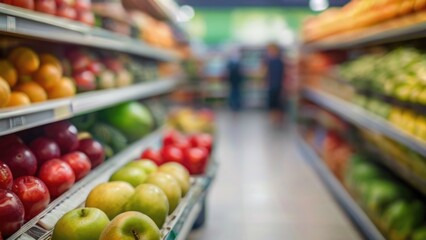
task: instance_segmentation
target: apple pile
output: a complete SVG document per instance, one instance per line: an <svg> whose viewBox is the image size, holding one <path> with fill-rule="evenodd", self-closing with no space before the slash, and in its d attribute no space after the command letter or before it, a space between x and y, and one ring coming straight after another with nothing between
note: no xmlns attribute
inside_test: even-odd
<svg viewBox="0 0 426 240"><path fill-rule="evenodd" d="M1 191L0 197L0 211L0 231L3 237L7 237L19 229L22 224L35 216L45 209L51 200L56 198L69 189L76 182L88 174L92 168L96 167L104 161L104 151L99 142L89 138L79 140L77 129L67 121L63 121L54 123L22 133L22 138L14 134L8 135L0 138L0 156L2 156L0 163L0 187ZM26 145L22 139L28 140ZM38 136L34 139L32 135ZM14 214L7 213L14 212Z"/></svg>
<svg viewBox="0 0 426 240"><path fill-rule="evenodd" d="M174 211L182 198L188 191L190 187L190 176L186 168L175 162L166 163L159 167L152 160L139 159L125 165L112 174L109 182L98 184L87 196L84 208L75 209L67 213L56 223L53 231L52 240L83 239L98 239L102 240L117 239L138 239L157 240L161 238L160 229L164 224L168 215Z"/></svg>
<svg viewBox="0 0 426 240"><path fill-rule="evenodd" d="M73 20L76 20L91 26L95 24L95 18L93 13L91 9L91 0L1 0L0 2L2 3L11 5L40 12L51 15L55 15L61 17Z"/></svg>
<svg viewBox="0 0 426 240"><path fill-rule="evenodd" d="M163 136L163 145L161 149L157 151L151 148L146 149L141 153L141 158L152 160L159 166L165 163L172 162L176 162L186 167L187 169L192 175L204 173L211 153L213 141L212 136L206 133L199 133L186 136L174 130L170 130Z"/></svg>
<svg viewBox="0 0 426 240"><path fill-rule="evenodd" d="M127 63L131 60L125 55L120 55L114 56L110 55L106 56L99 56L91 52L86 51L81 48L73 48L68 50L65 54L70 63L73 78L74 78L77 88L80 92L89 91L97 89L106 89L131 85L133 82L133 75L126 68Z"/></svg>

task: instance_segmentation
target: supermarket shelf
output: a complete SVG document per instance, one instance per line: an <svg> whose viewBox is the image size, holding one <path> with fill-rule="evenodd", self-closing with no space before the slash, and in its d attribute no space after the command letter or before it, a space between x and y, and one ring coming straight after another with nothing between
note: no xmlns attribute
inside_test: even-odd
<svg viewBox="0 0 426 240"><path fill-rule="evenodd" d="M44 103L34 104L28 107L0 110L0 136L49 123L53 122L100 109L122 102L131 100L147 98L171 92L177 85L179 81L176 79L159 79L159 80L143 83L136 84L131 86L118 89L104 90L90 92L79 94L75 97L66 99L48 101Z"/></svg>
<svg viewBox="0 0 426 240"><path fill-rule="evenodd" d="M389 122L355 105L323 92L321 91L308 88L305 88L303 92L304 97L324 107L352 123L368 130L380 133L392 139L425 156L426 156L426 143L413 137L389 123Z"/></svg>
<svg viewBox="0 0 426 240"><path fill-rule="evenodd" d="M341 206L347 213L358 227L362 233L367 239L372 240L384 240L384 237L367 215L362 209L355 201L341 184L334 176L325 165L322 160L312 148L299 136L297 136L299 149L304 157L316 171L331 193L337 201Z"/></svg>
<svg viewBox="0 0 426 240"><path fill-rule="evenodd" d="M378 26L374 27L374 31L369 31L369 29L364 29L358 34L352 34L349 36L345 36L341 39L337 39L324 40L312 43L307 44L303 46L304 50L309 51L316 51L339 50L378 44L382 44L398 42L408 40L418 39L426 36L426 24L422 19L421 21L411 25L383 30ZM408 17L414 17L413 15Z"/></svg>
<svg viewBox="0 0 426 240"><path fill-rule="evenodd" d="M174 61L178 59L177 55L170 51L151 46L139 40L135 39L98 28L94 28L75 21L74 21L28 10L0 3L0 33L39 39L64 43L75 44L86 46L118 51L141 56L164 61Z"/></svg>
<svg viewBox="0 0 426 240"><path fill-rule="evenodd" d="M112 173L130 161L138 157L142 149L149 147L158 147L161 142L162 132L162 128L156 131L144 138L134 143L124 150L94 170L87 176L77 183L68 191L50 203L48 207L44 211L28 222L17 232L8 239L33 240L37 239L44 240L50 239L52 229L61 216L71 210L83 205L85 200L91 189L103 182L107 182ZM188 193L182 200L178 207L168 218L162 230L164 240L185 239L201 209L201 203L216 173L217 165L216 161L212 161L206 175L192 178L192 185Z"/></svg>

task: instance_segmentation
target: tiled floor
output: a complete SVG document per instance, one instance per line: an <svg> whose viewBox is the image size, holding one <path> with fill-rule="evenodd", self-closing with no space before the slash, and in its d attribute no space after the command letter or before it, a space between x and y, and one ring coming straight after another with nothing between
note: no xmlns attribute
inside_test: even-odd
<svg viewBox="0 0 426 240"><path fill-rule="evenodd" d="M302 158L298 151L296 144L290 130L276 128L269 125L267 115L259 112L247 112L236 115L225 113L218 114L219 136L217 157L220 163L218 175L209 195L207 221L204 227L190 234L189 240L270 240L274 239L285 240L356 240L361 238L349 220L334 201L313 171Z"/></svg>

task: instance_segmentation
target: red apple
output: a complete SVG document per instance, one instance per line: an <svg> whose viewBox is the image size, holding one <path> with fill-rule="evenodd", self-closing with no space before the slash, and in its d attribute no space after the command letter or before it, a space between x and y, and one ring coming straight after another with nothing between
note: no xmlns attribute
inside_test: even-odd
<svg viewBox="0 0 426 240"><path fill-rule="evenodd" d="M166 146L162 146L164 147L161 149L161 155L164 162L175 162L179 163L183 165L184 161L184 156L181 149L177 147L170 145Z"/></svg>
<svg viewBox="0 0 426 240"><path fill-rule="evenodd" d="M55 15L56 11L56 4L55 0L35 0L35 10L41 12L48 14Z"/></svg>
<svg viewBox="0 0 426 240"><path fill-rule="evenodd" d="M185 151L185 165L191 174L200 174L204 173L206 165L208 158L208 151L206 148L202 147L192 147L194 148L190 148Z"/></svg>
<svg viewBox="0 0 426 240"><path fill-rule="evenodd" d="M10 169L4 162L0 161L0 189L2 189L11 190L13 181L13 177L12 173Z"/></svg>
<svg viewBox="0 0 426 240"><path fill-rule="evenodd" d="M50 138L58 144L60 148L62 154L63 154L76 150L78 147L78 132L76 127L69 122L67 121L60 121L62 122L58 122L47 125L44 128L44 132L46 136Z"/></svg>
<svg viewBox="0 0 426 240"><path fill-rule="evenodd" d="M184 151L189 148L191 147L191 145L188 139L187 139L183 137L181 138L174 143L173 146L177 147L183 151Z"/></svg>
<svg viewBox="0 0 426 240"><path fill-rule="evenodd" d="M118 72L124 69L123 64L116 58L108 57L110 58L107 58L103 59L103 63L106 67L108 69L114 72Z"/></svg>
<svg viewBox="0 0 426 240"><path fill-rule="evenodd" d="M147 159L151 160L159 166L163 164L164 163L160 153L159 151L156 151L151 148L146 148L142 153L140 157L140 159Z"/></svg>
<svg viewBox="0 0 426 240"><path fill-rule="evenodd" d="M57 6L67 5L68 6L72 6L76 3L75 2L74 0L55 0Z"/></svg>
<svg viewBox="0 0 426 240"><path fill-rule="evenodd" d="M75 51L73 52L72 52L70 57L72 68L75 72L78 72L83 71L89 66L92 61L88 54L82 51Z"/></svg>
<svg viewBox="0 0 426 240"><path fill-rule="evenodd" d="M88 11L79 11L77 15L77 20L90 26L93 26L95 22L95 17L93 13L94 12Z"/></svg>
<svg viewBox="0 0 426 240"><path fill-rule="evenodd" d="M78 150L82 152L87 155L91 162L92 168L92 169L104 162L105 158L105 152L103 147L100 143L95 140L89 138L80 140Z"/></svg>
<svg viewBox="0 0 426 240"><path fill-rule="evenodd" d="M77 11L89 11L91 8L91 1L89 0L75 0L74 7Z"/></svg>
<svg viewBox="0 0 426 240"><path fill-rule="evenodd" d="M79 180L85 176L90 172L91 167L91 163L88 157L84 153L77 151L63 155L61 159L70 165L75 175L77 181Z"/></svg>
<svg viewBox="0 0 426 240"><path fill-rule="evenodd" d="M34 8L34 0L12 0L12 5L19 7L33 10Z"/></svg>
<svg viewBox="0 0 426 240"><path fill-rule="evenodd" d="M23 205L19 198L11 191L3 189L0 189L0 232L3 237L7 237L11 235L19 229L23 225L24 221L24 216L25 214Z"/></svg>
<svg viewBox="0 0 426 240"><path fill-rule="evenodd" d="M41 166L38 177L44 182L49 190L50 195L53 199L59 196L70 188L74 184L75 180L75 175L70 165L67 163L59 159L53 159L46 162Z"/></svg>
<svg viewBox="0 0 426 240"><path fill-rule="evenodd" d="M211 135L204 133L200 134L196 134L190 137L190 142L193 147L205 147L210 153L212 146L213 140L211 136Z"/></svg>
<svg viewBox="0 0 426 240"><path fill-rule="evenodd" d="M66 5L62 5L57 8L56 14L57 16L69 19L74 20L77 18L77 14L76 10L71 7Z"/></svg>
<svg viewBox="0 0 426 240"><path fill-rule="evenodd" d="M86 70L90 71L94 74L97 75L101 73L104 68L104 65L97 61L94 61L90 63L86 68Z"/></svg>
<svg viewBox="0 0 426 240"><path fill-rule="evenodd" d="M35 177L31 176L23 176L25 177L20 177L14 180L12 190L20 199L24 206L25 212L25 222L33 218L47 207L50 201L50 196L49 191L46 185L39 179Z"/></svg>
<svg viewBox="0 0 426 240"><path fill-rule="evenodd" d="M2 153L2 160L7 164L15 178L22 176L33 175L37 172L37 161L35 157L31 151L27 147L23 145L12 145Z"/></svg>
<svg viewBox="0 0 426 240"><path fill-rule="evenodd" d="M14 134L10 134L8 135L7 135L0 137L0 152L4 151L5 150L11 145L23 145L24 143L21 138Z"/></svg>
<svg viewBox="0 0 426 240"><path fill-rule="evenodd" d="M60 149L58 145L52 140L48 138L44 137L39 137L30 143L30 148L37 160L39 166L45 162L46 161L55 158L59 158L61 155Z"/></svg>
<svg viewBox="0 0 426 240"><path fill-rule="evenodd" d="M179 132L172 130L166 133L163 138L163 145L165 146L169 145L173 145L175 144L183 138L181 134Z"/></svg>
<svg viewBox="0 0 426 240"><path fill-rule="evenodd" d="M74 74L73 75L74 80L77 87L79 91L88 91L95 90L96 88L96 78L94 74L90 71L81 71L83 72L78 72Z"/></svg>

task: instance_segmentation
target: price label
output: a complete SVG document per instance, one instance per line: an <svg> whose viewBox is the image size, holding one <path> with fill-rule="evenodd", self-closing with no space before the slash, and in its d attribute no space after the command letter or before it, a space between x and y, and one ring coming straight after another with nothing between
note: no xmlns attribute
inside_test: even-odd
<svg viewBox="0 0 426 240"><path fill-rule="evenodd" d="M9 119L9 127L10 129L20 127L24 125L25 125L26 121L25 122L25 117L23 116L19 116L17 117L13 117Z"/></svg>
<svg viewBox="0 0 426 240"><path fill-rule="evenodd" d="M14 32L16 31L16 18L12 16L7 16L6 22L7 24L6 29L7 27L7 31Z"/></svg>

